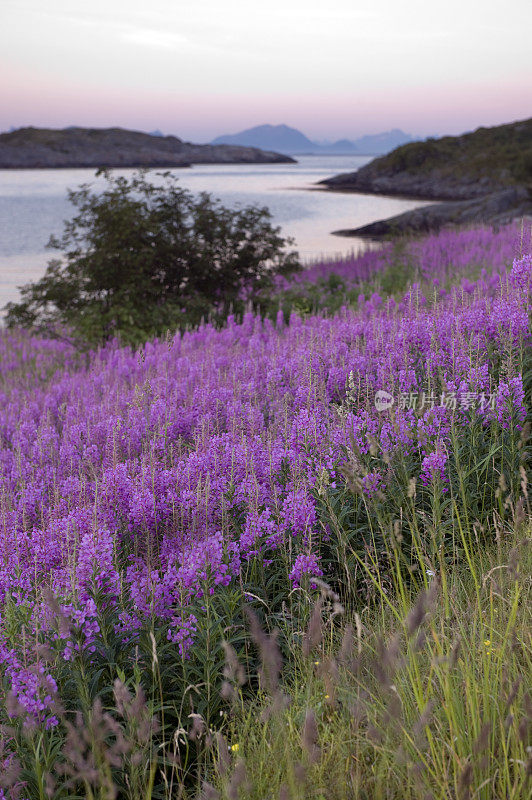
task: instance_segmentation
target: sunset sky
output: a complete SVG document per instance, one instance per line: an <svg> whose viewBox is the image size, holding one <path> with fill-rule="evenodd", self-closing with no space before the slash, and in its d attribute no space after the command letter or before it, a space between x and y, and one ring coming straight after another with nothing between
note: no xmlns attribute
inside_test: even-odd
<svg viewBox="0 0 532 800"><path fill-rule="evenodd" d="M455 133L532 116L532 2L528 0L445 0L268 0L84 0L0 0L0 130L27 125L61 127L69 125L120 126L143 130L157 129L199 142L261 123L289 123L314 139L352 137L398 127L417 135Z"/></svg>

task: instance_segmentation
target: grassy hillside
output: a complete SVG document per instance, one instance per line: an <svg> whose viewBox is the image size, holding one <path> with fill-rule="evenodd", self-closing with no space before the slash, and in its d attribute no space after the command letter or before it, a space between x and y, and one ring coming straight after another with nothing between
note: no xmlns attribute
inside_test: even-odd
<svg viewBox="0 0 532 800"><path fill-rule="evenodd" d="M431 199L467 199L481 197L489 193L517 186L532 186L532 119L490 128L480 128L474 132L458 136L451 136L403 145L390 153L374 160L356 172L338 175L321 182L332 189L355 190L386 194L406 194Z"/></svg>
<svg viewBox="0 0 532 800"><path fill-rule="evenodd" d="M375 167L387 172L417 171L425 174L437 169L443 176L454 174L458 170L467 175L479 179L496 176L502 182L510 184L520 184L532 181L532 119L491 128L482 127L471 133L460 136L446 136L439 139L429 139L423 142L410 143L400 147L374 162Z"/></svg>

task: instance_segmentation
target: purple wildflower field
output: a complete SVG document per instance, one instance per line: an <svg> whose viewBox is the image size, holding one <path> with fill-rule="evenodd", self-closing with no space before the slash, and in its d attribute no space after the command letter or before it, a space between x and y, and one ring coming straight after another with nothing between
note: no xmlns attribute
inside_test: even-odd
<svg viewBox="0 0 532 800"><path fill-rule="evenodd" d="M526 247L527 235L519 223L512 223L495 230L489 226L481 226L457 231L445 230L435 234L407 242L402 248L401 260L408 265L413 280L436 280L438 284L465 274L470 275L472 270L485 270L491 273L504 271L513 259L518 249ZM332 274L339 275L348 285L378 279L379 274L389 267L395 244L389 241L377 249L369 249L361 253L355 253L342 259L322 262L310 266L302 272L288 279L279 280L283 286L296 285L304 281L315 282L326 279Z"/></svg>
<svg viewBox="0 0 532 800"><path fill-rule="evenodd" d="M522 248L515 225L492 232L485 229L443 234L407 244L409 257L419 265L417 280L402 298L381 297L377 292L333 317L292 315L287 325L281 312L276 323L249 313L240 321L230 317L220 330L206 323L196 330L147 343L136 352L113 343L85 358L61 342L5 332L0 336L0 469L2 524L0 551L0 661L6 691L12 692L23 712L49 727L56 723L51 703L57 688L53 669L41 658L35 642L49 633L66 663L83 647L90 655L101 628L99 603L116 611L115 633L125 640L147 624L161 626L177 657L193 658L199 598L239 582L247 564L258 557L266 568L277 552L286 554L288 586L328 574L321 552L327 534L318 514L317 496L346 482L340 470L348 452L369 455L374 441L388 457L399 451L416 457L420 485L447 489L451 428L462 430L474 424L497 433L522 425L526 415L521 356L529 340L529 312L532 259ZM387 263L388 246L354 260L313 267L305 277L335 273L350 279L371 279ZM361 475L362 491L367 500L386 492L393 475L378 467ZM13 608L27 620L27 637L13 635ZM373 400L379 390L393 397L393 405L378 411ZM58 609L68 623L56 630L49 621ZM440 287L454 272L459 280L449 291ZM472 264L480 273L469 280L465 272Z"/></svg>

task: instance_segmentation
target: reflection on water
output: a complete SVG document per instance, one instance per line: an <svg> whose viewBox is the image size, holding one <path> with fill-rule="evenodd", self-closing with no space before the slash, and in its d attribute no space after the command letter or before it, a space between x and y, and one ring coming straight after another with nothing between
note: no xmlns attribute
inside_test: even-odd
<svg viewBox="0 0 532 800"><path fill-rule="evenodd" d="M183 186L193 192L208 191L230 206L256 204L269 207L276 225L281 225L283 235L292 237L303 261L316 261L322 256L345 255L353 250L366 249L369 245L363 240L333 236L330 231L345 228L352 228L423 205L416 201L347 193L342 194L316 190L316 181L340 172L353 171L369 161L371 157L330 155L326 156L300 156L297 164L245 165L202 165L171 171L178 175ZM58 253L44 249L49 237L62 232L63 221L72 217L74 209L67 199L67 190L88 181L96 186L104 184L103 178L96 179L93 170L77 169L70 170L0 170L0 306L18 297L17 286L39 278L43 273L48 260ZM130 175L134 170L122 170L119 174Z"/></svg>

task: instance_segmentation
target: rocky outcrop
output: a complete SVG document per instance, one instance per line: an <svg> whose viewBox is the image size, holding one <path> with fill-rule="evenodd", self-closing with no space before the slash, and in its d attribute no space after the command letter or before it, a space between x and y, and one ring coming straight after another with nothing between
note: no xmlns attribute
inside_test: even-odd
<svg viewBox="0 0 532 800"><path fill-rule="evenodd" d="M362 235L381 237L394 233L436 230L446 225L480 222L496 222L529 214L532 188L532 119L490 128L480 128L473 132L461 136L433 139L401 146L387 155L376 159L355 172L337 175L319 182L330 190L395 196L423 200L445 200L450 202L413 210L392 218L341 233L345 235Z"/></svg>
<svg viewBox="0 0 532 800"><path fill-rule="evenodd" d="M356 172L341 174L319 182L331 190L392 196L425 200L466 200L479 198L491 193L503 190L509 185L503 180L488 176L477 178L462 175L452 176L446 175L436 169L427 174L418 174L406 172L392 173L381 173L377 159Z"/></svg>
<svg viewBox="0 0 532 800"><path fill-rule="evenodd" d="M502 224L517 218L532 217L532 196L524 186L493 193L477 199L432 204L354 229L334 231L336 235L364 237L380 239L407 233L425 233L439 230L444 227L466 225L478 223Z"/></svg>
<svg viewBox="0 0 532 800"><path fill-rule="evenodd" d="M532 181L532 119L489 128L480 128L473 132L459 136L450 136L406 144L381 157L374 160L357 171L334 176L321 181L321 185L333 190L364 192L433 200L464 200L478 198L513 186L526 184Z"/></svg>
<svg viewBox="0 0 532 800"><path fill-rule="evenodd" d="M56 168L87 168L154 167L158 168L183 167L205 163L293 163L294 159L284 155L251 147L220 145L199 145L186 142L174 136L159 136L116 128L103 129L81 128L70 128L57 130L28 127L0 135L0 169Z"/></svg>

